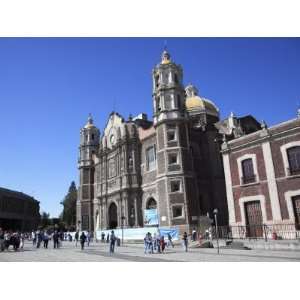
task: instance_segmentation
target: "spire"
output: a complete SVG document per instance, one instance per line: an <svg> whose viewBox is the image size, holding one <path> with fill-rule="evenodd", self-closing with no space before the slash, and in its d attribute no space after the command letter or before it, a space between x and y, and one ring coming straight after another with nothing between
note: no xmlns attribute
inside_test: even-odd
<svg viewBox="0 0 300 300"><path fill-rule="evenodd" d="M89 128L94 127L93 123L93 119L91 113L89 113L87 124L86 123L85 128Z"/></svg>
<svg viewBox="0 0 300 300"><path fill-rule="evenodd" d="M164 50L161 57L162 59L161 63L163 64L167 64L171 62L170 57L171 59L171 57L168 51L167 52L166 41L165 43Z"/></svg>

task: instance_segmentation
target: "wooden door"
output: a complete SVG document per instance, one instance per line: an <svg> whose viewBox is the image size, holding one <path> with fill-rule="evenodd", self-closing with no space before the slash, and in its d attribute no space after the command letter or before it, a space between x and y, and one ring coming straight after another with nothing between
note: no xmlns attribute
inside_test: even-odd
<svg viewBox="0 0 300 300"><path fill-rule="evenodd" d="M295 221L295 225L297 230L300 230L300 195L298 196L296 196L292 198L294 211Z"/></svg>
<svg viewBox="0 0 300 300"><path fill-rule="evenodd" d="M253 201L249 202L245 202L245 208L246 226L247 237L257 238L258 237L262 237L263 235L263 222L260 201Z"/></svg>

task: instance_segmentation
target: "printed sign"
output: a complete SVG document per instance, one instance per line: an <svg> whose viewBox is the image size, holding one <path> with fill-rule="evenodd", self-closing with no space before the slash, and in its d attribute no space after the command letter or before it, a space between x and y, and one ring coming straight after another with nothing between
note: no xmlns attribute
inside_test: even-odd
<svg viewBox="0 0 300 300"><path fill-rule="evenodd" d="M154 226L159 224L158 219L158 214L157 209L145 209L144 212L144 225L147 226Z"/></svg>

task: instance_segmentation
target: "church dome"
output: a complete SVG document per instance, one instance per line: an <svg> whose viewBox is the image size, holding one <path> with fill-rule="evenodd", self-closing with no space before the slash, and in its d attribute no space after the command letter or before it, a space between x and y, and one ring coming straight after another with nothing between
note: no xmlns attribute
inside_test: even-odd
<svg viewBox="0 0 300 300"><path fill-rule="evenodd" d="M86 125L83 127L86 129L95 128L95 124L94 126L93 121L91 114L89 114L88 121Z"/></svg>
<svg viewBox="0 0 300 300"><path fill-rule="evenodd" d="M217 116L219 115L219 110L215 104L212 101L197 95L198 91L197 90L194 86L190 85L186 88L187 99L186 97L186 100L185 105L188 112L205 112L205 113Z"/></svg>

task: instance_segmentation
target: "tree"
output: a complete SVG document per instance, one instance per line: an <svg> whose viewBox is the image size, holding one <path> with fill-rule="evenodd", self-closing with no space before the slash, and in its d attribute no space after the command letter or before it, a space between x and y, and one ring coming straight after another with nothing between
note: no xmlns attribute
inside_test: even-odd
<svg viewBox="0 0 300 300"><path fill-rule="evenodd" d="M61 215L60 216L61 220L68 226L76 226L76 208L77 194L77 190L76 185L74 181L72 181L67 194L64 198L64 199L61 203L63 206L63 211Z"/></svg>

